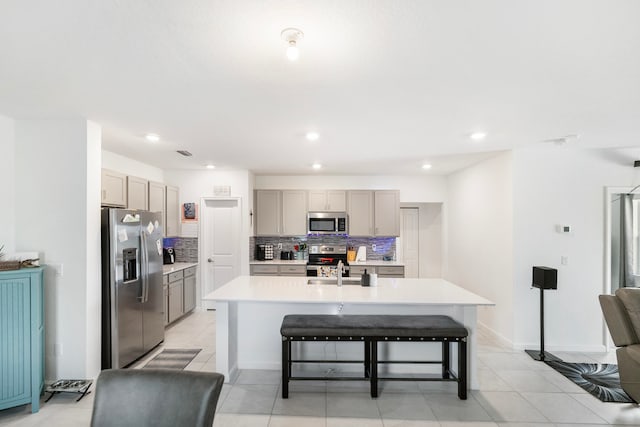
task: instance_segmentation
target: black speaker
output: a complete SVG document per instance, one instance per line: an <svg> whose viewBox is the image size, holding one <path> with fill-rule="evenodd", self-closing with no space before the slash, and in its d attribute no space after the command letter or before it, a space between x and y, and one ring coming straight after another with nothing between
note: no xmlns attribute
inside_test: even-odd
<svg viewBox="0 0 640 427"><path fill-rule="evenodd" d="M537 288L544 289L557 289L557 270L552 268L541 266L533 266L533 275L532 286Z"/></svg>

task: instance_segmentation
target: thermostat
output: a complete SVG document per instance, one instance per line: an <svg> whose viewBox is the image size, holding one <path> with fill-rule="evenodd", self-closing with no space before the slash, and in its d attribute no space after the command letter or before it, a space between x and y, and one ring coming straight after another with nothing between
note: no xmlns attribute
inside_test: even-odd
<svg viewBox="0 0 640 427"><path fill-rule="evenodd" d="M559 233L571 233L572 231L572 229L570 225L557 225L556 227L556 231Z"/></svg>

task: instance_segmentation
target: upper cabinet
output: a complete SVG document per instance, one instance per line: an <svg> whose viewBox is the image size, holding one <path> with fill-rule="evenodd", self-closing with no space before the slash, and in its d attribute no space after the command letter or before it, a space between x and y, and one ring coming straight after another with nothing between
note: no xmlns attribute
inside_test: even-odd
<svg viewBox="0 0 640 427"><path fill-rule="evenodd" d="M305 235L307 232L307 190L284 190L282 193L282 235L290 236L301 235Z"/></svg>
<svg viewBox="0 0 640 427"><path fill-rule="evenodd" d="M380 236L391 237L400 235L400 215L399 190L379 190L375 191L361 190L355 190L347 192L349 221L349 236Z"/></svg>
<svg viewBox="0 0 640 427"><path fill-rule="evenodd" d="M149 210L148 189L149 181L144 179L131 176L127 176L127 209Z"/></svg>
<svg viewBox="0 0 640 427"><path fill-rule="evenodd" d="M325 211L342 212L346 211L346 191L342 190L308 190L308 211Z"/></svg>
<svg viewBox="0 0 640 427"><path fill-rule="evenodd" d="M165 184L151 181L150 180L148 188L148 195L149 211L154 212L160 212L162 220L163 228L163 234L166 235L166 188Z"/></svg>
<svg viewBox="0 0 640 427"><path fill-rule="evenodd" d="M101 195L101 205L105 206L122 207L127 207L127 179L126 175L116 172L104 169L103 168L101 176L101 186L102 190Z"/></svg>
<svg viewBox="0 0 640 427"><path fill-rule="evenodd" d="M307 190L256 190L255 195L256 224L255 233L258 236L288 236L305 235L307 232L306 224L307 202Z"/></svg>
<svg viewBox="0 0 640 427"><path fill-rule="evenodd" d="M368 190L353 190L347 192L347 208L349 224L349 236L372 236L374 233L374 229L373 192Z"/></svg>
<svg viewBox="0 0 640 427"><path fill-rule="evenodd" d="M179 235L179 227L180 223L179 212L179 187L167 186L166 187L166 237L174 237Z"/></svg>
<svg viewBox="0 0 640 427"><path fill-rule="evenodd" d="M399 190L379 190L374 192L374 235L379 236L400 236L400 213Z"/></svg>

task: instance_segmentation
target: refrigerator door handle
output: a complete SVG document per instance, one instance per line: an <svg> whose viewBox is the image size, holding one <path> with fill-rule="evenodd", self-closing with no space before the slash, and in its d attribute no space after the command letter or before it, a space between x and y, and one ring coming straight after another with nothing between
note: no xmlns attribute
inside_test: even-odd
<svg viewBox="0 0 640 427"><path fill-rule="evenodd" d="M146 302L148 299L148 263L147 244L146 235L144 234L144 230L142 230L141 235L141 251L142 249L141 265L143 266L141 274L142 284L142 290L140 299L142 303Z"/></svg>

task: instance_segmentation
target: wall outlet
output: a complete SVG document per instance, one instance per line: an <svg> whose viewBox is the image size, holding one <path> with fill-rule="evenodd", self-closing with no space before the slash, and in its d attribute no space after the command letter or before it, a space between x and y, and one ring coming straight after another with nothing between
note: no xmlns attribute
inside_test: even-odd
<svg viewBox="0 0 640 427"><path fill-rule="evenodd" d="M377 249L377 248L376 244L372 244L372 250L374 253Z"/></svg>
<svg viewBox="0 0 640 427"><path fill-rule="evenodd" d="M51 268L55 271L55 275L59 277L63 277L63 265L61 264L51 264Z"/></svg>
<svg viewBox="0 0 640 427"><path fill-rule="evenodd" d="M561 265L566 265L564 266L568 265L568 256L561 256Z"/></svg>
<svg viewBox="0 0 640 427"><path fill-rule="evenodd" d="M281 242L280 241L277 245L277 249L280 250L282 250L283 247Z"/></svg>

